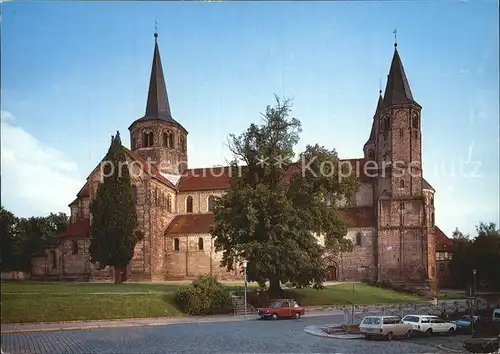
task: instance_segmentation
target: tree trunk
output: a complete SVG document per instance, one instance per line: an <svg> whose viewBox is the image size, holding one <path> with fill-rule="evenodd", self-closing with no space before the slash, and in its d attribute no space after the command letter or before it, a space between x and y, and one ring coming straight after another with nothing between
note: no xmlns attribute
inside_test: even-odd
<svg viewBox="0 0 500 354"><path fill-rule="evenodd" d="M115 277L114 283L116 284L120 284L122 283L122 279L123 267L117 266L115 266L114 269L114 279Z"/></svg>
<svg viewBox="0 0 500 354"><path fill-rule="evenodd" d="M269 284L268 294L273 298L282 298L283 296L283 292L280 285L280 279L277 277L272 277L269 279L270 285Z"/></svg>

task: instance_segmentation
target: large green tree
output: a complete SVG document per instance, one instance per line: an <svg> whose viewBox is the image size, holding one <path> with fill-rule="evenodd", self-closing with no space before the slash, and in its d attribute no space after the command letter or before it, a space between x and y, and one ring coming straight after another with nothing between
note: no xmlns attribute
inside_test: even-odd
<svg viewBox="0 0 500 354"><path fill-rule="evenodd" d="M23 268L21 260L21 256L23 252L23 240L22 236L18 231L18 227L19 219L11 212L1 206L0 211L0 229L1 255L0 262L2 271L19 270Z"/></svg>
<svg viewBox="0 0 500 354"><path fill-rule="evenodd" d="M1 269L7 271L30 271L30 262L32 256L41 252L50 244L58 241L58 234L66 229L69 223L69 217L64 213L60 213L56 214L52 213L45 217L40 217L18 218L11 212L1 206L0 215L1 241L2 249L2 254Z"/></svg>
<svg viewBox="0 0 500 354"><path fill-rule="evenodd" d="M452 237L454 241L453 246L453 255L449 265L450 271L454 279L457 286L464 289L472 280L472 270L474 266L474 259L472 258L473 252L472 253L473 239L469 235L465 235L457 228L453 233Z"/></svg>
<svg viewBox="0 0 500 354"><path fill-rule="evenodd" d="M487 223L481 222L476 227L476 236L472 237L465 235L457 229L453 233L454 244L453 255L450 264L450 270L455 279L459 287L463 287L472 285L474 279L472 270L476 270L476 284L478 288L483 288L492 290L496 290L500 289L500 231L493 222Z"/></svg>
<svg viewBox="0 0 500 354"><path fill-rule="evenodd" d="M115 283L121 283L127 267L133 256L135 245L141 238L141 234L135 230L137 225L137 216L132 194L132 186L126 156L120 138L119 131L116 136L112 137L110 147L106 156L101 163L102 176L95 199L91 203L90 208L92 215L92 223L90 233L90 245L89 250L92 262L98 265L101 269L108 265L115 268Z"/></svg>
<svg viewBox="0 0 500 354"><path fill-rule="evenodd" d="M307 147L298 160L294 160L294 148L298 142L302 124L295 118L290 118L291 104L289 100L281 100L276 97L276 105L267 107L262 115L264 122L260 125L253 124L241 135L231 135L229 145L234 157L231 164L232 172L230 180L231 187L222 197L216 200L214 226L210 229L216 250L223 253L221 265L231 270L245 258L248 262L248 280L262 283L269 281L269 292L274 295L281 295L280 283L290 282L298 286L321 285L327 275L323 257L329 248L333 250L346 243L342 238L346 234L347 224L335 208L335 201L342 197L351 195L357 187L357 180L350 174L342 174L336 152L317 145ZM326 249L319 245L315 236L321 234L325 236Z"/></svg>

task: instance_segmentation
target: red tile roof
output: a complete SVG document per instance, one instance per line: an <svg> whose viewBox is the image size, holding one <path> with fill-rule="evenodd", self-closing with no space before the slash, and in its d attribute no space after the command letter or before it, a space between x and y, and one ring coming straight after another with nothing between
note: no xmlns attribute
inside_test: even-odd
<svg viewBox="0 0 500 354"><path fill-rule="evenodd" d="M184 172L181 177L178 184L178 191L192 191L211 190L228 189L230 185L230 178L232 171L230 167L227 166L223 167L217 167L203 168L189 169Z"/></svg>
<svg viewBox="0 0 500 354"><path fill-rule="evenodd" d="M139 155L135 154L127 148L123 147L127 155L133 160L137 161L140 165L145 173L150 173L151 177L170 187L175 189L177 187L166 178L159 173L158 169L154 165L150 164L145 160L141 157ZM90 191L89 184L87 181L77 194L77 198L71 203L67 206L70 206L77 203L78 199L88 197L90 196Z"/></svg>
<svg viewBox="0 0 500 354"><path fill-rule="evenodd" d="M202 214L189 214L177 215L169 225L166 232L171 234L209 233L209 227L213 224L214 214L210 213L206 213ZM347 208L339 209L340 213L353 223L349 227L375 227L374 211L372 207L353 207L351 208Z"/></svg>
<svg viewBox="0 0 500 354"><path fill-rule="evenodd" d="M444 233L439 227L435 226L432 231L434 233L436 245L436 251L439 252L449 252L453 251L453 248L454 244L453 240L447 237Z"/></svg>
<svg viewBox="0 0 500 354"><path fill-rule="evenodd" d="M175 189L176 187L173 183L168 180L168 179L161 175L160 171L153 165L149 163L140 156L136 154L135 154L130 150L129 149L124 147L124 149L127 155L132 159L138 162L141 166L144 172L148 173L151 177L168 186Z"/></svg>
<svg viewBox="0 0 500 354"><path fill-rule="evenodd" d="M183 192L190 191L228 189L230 186L230 179L232 171L230 167L226 166L222 167L215 167L188 169L183 174L180 179L178 186L179 191ZM356 159L349 159L341 160L342 167L347 168L351 166L353 174L358 177L361 181L365 182L370 181L369 173L371 167L368 163L365 168L365 160L361 158ZM290 180L294 173L307 169L307 167L300 164L302 163L294 163L287 166L285 173L285 179Z"/></svg>
<svg viewBox="0 0 500 354"><path fill-rule="evenodd" d="M368 207L364 206L355 206L357 207L340 208L339 211L341 215L352 223L349 227L375 227L376 223L374 211L374 208L369 206Z"/></svg>
<svg viewBox="0 0 500 354"><path fill-rule="evenodd" d="M165 233L173 234L194 233L208 233L210 227L213 223L214 218L214 214L210 213L204 214L193 214L177 215L169 225Z"/></svg>
<svg viewBox="0 0 500 354"><path fill-rule="evenodd" d="M76 220L76 222L70 225L69 226L66 230L59 235L61 237L83 237L88 236L88 235L90 228L90 219L88 218L83 218Z"/></svg>
<svg viewBox="0 0 500 354"><path fill-rule="evenodd" d="M350 172L359 179L363 182L369 182L376 174L377 170L375 169L375 165L368 160L366 160L363 158L357 158L353 159L341 159L341 167L344 168L345 173ZM349 165L351 169L349 172Z"/></svg>
<svg viewBox="0 0 500 354"><path fill-rule="evenodd" d="M90 189L87 181L82 188L77 194L78 199L79 198L88 197L90 196Z"/></svg>

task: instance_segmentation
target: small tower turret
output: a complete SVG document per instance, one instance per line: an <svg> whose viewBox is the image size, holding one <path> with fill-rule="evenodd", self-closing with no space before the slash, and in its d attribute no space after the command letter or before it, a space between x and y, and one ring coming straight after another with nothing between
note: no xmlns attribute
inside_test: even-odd
<svg viewBox="0 0 500 354"><path fill-rule="evenodd" d="M365 144L363 149L365 161L366 160L372 161L375 160L376 143L377 133L377 114L382 107L383 101L382 96L382 92L380 89L379 93L379 97L377 105L373 119L371 130L369 138Z"/></svg>

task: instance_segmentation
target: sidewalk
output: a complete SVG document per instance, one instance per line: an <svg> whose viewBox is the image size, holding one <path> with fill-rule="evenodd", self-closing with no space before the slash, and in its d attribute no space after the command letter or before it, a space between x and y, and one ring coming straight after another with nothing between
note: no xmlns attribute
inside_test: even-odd
<svg viewBox="0 0 500 354"><path fill-rule="evenodd" d="M14 333L38 332L45 331L82 330L109 328L135 327L146 326L159 326L176 325L198 323L231 322L254 320L261 318L256 315L239 316L229 315L214 315L210 316L204 316L196 317L192 316L178 317L142 318L132 319L100 320L46 323L6 324L1 325L1 334ZM302 317L310 317L334 315L340 315L344 312L336 311L315 309L311 309Z"/></svg>
<svg viewBox="0 0 500 354"><path fill-rule="evenodd" d="M19 333L49 331L76 330L111 328L133 327L148 326L163 326L181 324L199 323L220 322L226 322L241 321L258 318L256 316L216 316L193 317L166 317L154 318L132 319L103 320L89 321L61 322L51 323L1 324L1 334L12 333Z"/></svg>

